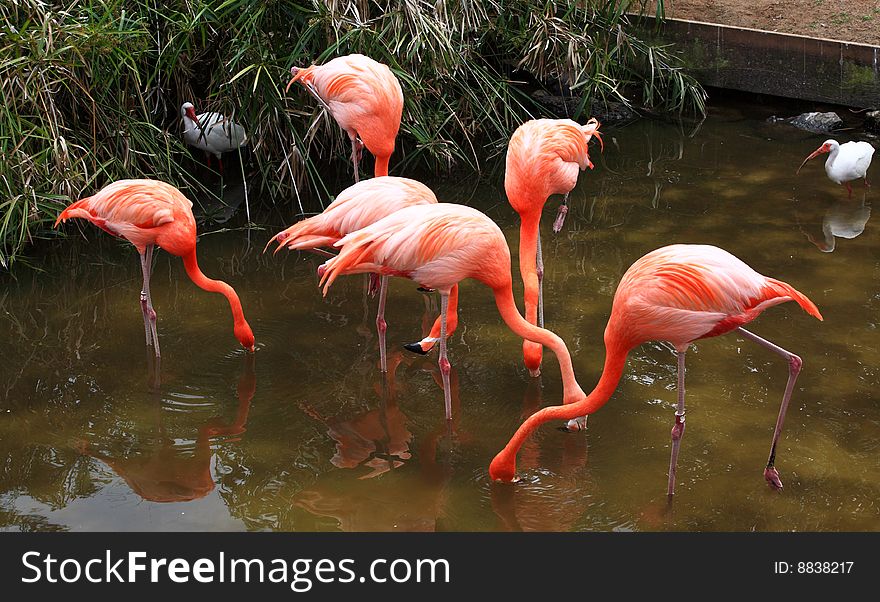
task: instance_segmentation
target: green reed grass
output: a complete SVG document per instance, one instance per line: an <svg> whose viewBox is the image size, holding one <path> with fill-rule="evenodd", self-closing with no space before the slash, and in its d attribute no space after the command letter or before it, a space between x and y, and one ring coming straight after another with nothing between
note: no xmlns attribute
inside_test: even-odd
<svg viewBox="0 0 880 602"><path fill-rule="evenodd" d="M320 210L334 191L330 182L347 169L347 140L335 123L299 87L283 94L290 67L321 63L339 55L360 52L390 65L401 81L406 99L402 128L391 171L425 168L441 171L459 165L478 170L484 157L502 153L509 135L523 120L546 112L528 93L544 83L582 99L586 119L590 100L609 100L672 111L703 113L705 95L699 84L682 71L670 48L652 46L635 35L625 12L643 10L644 3L615 0L557 2L543 0L160 0L8 0L0 4L0 264L5 268L29 241L50 235L48 228L61 206L122 177L156 177L178 185L195 199L216 194L216 186L200 182L196 161L180 138L179 106L191 100L199 111L220 111L246 127L250 141L246 157L260 200L285 208L288 218L299 212Z"/></svg>

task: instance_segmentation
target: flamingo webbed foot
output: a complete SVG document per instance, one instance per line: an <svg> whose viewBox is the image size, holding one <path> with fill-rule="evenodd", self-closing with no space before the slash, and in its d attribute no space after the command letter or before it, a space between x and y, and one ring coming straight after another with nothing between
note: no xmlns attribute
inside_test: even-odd
<svg viewBox="0 0 880 602"><path fill-rule="evenodd" d="M553 233L559 233L563 227L564 223L568 210L567 204L562 204L559 208L557 215L553 224Z"/></svg>
<svg viewBox="0 0 880 602"><path fill-rule="evenodd" d="M776 491L780 491L784 488L778 472L776 468L772 466L767 466L764 471L764 476L769 486Z"/></svg>

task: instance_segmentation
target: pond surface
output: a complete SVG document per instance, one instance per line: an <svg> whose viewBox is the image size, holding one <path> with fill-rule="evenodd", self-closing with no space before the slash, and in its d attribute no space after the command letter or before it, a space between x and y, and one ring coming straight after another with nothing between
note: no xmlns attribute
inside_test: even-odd
<svg viewBox="0 0 880 602"><path fill-rule="evenodd" d="M489 290L470 280L462 285L459 329L450 342L454 420L446 424L436 356L413 356L399 346L422 337L440 303L405 279L392 280L387 313L391 371L386 382L379 374L374 299L364 298L362 277L342 278L323 299L314 278L319 259L308 254L260 252L282 221L257 231L202 235L198 249L203 271L236 287L257 338L257 352L251 357L236 344L225 299L202 291L186 278L180 259L158 252L152 287L164 357L157 368L145 349L139 302L140 274L136 252L92 227L48 248L43 272L4 280L0 294L0 337L5 342L0 370L0 528L34 530L640 530L880 530L880 428L878 324L880 320L880 239L868 220L875 191L856 184L853 199L826 178L819 159L794 176L797 166L825 137L765 123L753 111L719 107L699 126L645 120L605 130L605 153L593 150L595 170L582 174L563 233L554 236L550 229L559 199L548 202L543 223L546 323L569 344L579 382L590 391L603 362L602 336L617 281L632 262L655 247L678 242L719 244L762 273L787 281L812 298L826 317L820 324L791 302L771 309L751 325L753 331L802 356L803 362L776 459L786 489L773 493L761 476L788 370L782 359L732 334L699 342L688 355L688 429L683 440L674 505L668 510L665 495L676 378L675 356L663 343L646 344L632 352L623 381L609 403L591 418L586 434L565 434L547 425L528 441L519 455L520 481L511 487L490 484L486 467L523 419L541 405L561 403L561 379L553 353L546 352L541 380L531 380L521 362L521 342L502 325ZM516 258L518 222L497 176L469 181L454 177L430 182L442 200L474 205L500 224Z"/></svg>

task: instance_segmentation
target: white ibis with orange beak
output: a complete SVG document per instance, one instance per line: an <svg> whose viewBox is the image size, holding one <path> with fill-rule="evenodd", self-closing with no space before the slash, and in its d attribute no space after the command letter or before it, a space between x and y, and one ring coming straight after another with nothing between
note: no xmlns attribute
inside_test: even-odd
<svg viewBox="0 0 880 602"><path fill-rule="evenodd" d="M861 178L865 178L865 187L869 187L867 172L875 149L872 145L865 141L847 142L842 145L832 139L828 139L820 147L807 157L798 169L798 172L810 160L824 153L829 153L825 166L825 170L829 179L836 183L845 185L851 198L852 194L852 188L849 182Z"/></svg>
<svg viewBox="0 0 880 602"><path fill-rule="evenodd" d="M188 101L181 106L181 114L184 124L183 135L186 143L205 151L210 168L210 156L214 155L218 159L220 173L224 172L221 155L226 152L234 151L247 143L247 136L243 127L227 118L222 114L215 112L204 113L196 115L193 104Z"/></svg>

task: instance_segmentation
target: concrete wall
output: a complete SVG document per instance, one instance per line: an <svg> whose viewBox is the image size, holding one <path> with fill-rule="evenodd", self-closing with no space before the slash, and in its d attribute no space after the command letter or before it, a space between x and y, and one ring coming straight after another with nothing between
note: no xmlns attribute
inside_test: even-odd
<svg viewBox="0 0 880 602"><path fill-rule="evenodd" d="M668 19L657 34L661 40L675 43L691 73L705 85L799 99L826 102L861 108L880 107L880 47L875 46L691 21ZM642 21L642 26L651 30L653 21Z"/></svg>

